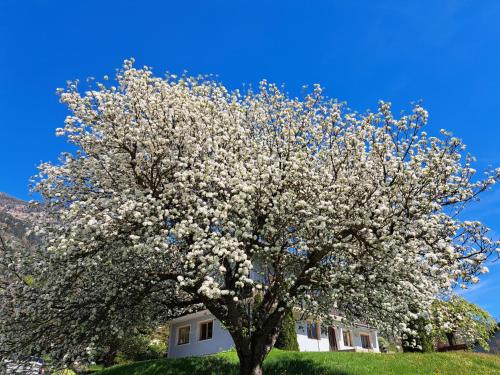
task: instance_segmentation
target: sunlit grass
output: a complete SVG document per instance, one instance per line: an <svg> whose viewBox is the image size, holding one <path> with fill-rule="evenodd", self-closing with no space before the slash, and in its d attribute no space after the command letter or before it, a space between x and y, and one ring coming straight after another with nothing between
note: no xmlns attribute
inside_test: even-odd
<svg viewBox="0 0 500 375"><path fill-rule="evenodd" d="M460 375L464 374L485 375L500 374L500 356L465 352L420 354L416 353L381 354L338 352L315 352L303 353L274 350L264 362L265 375L293 375L304 374L327 375L419 374ZM130 365L116 366L98 373L100 375L194 375L238 374L238 360L235 352L227 352L211 356L176 359L167 359L139 362Z"/></svg>

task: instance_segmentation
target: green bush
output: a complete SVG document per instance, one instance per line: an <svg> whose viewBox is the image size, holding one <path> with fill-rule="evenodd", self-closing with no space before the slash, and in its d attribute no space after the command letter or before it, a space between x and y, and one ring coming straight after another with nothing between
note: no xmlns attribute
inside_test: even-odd
<svg viewBox="0 0 500 375"><path fill-rule="evenodd" d="M407 335L402 341L403 347L403 352L422 352L426 353L435 351L435 346L434 337L432 332L427 332L425 327L429 324L429 320L420 317L410 322L409 327L418 333L414 336ZM412 345L413 340L417 345Z"/></svg>
<svg viewBox="0 0 500 375"><path fill-rule="evenodd" d="M293 317L292 312L288 312L285 317L282 324L282 328L280 333L275 344L276 348L289 351L299 351L298 342L297 343L296 325L295 321Z"/></svg>
<svg viewBox="0 0 500 375"><path fill-rule="evenodd" d="M140 330L136 329L132 329L126 334L121 337L109 337L107 345L96 348L92 359L97 363L101 364L107 367L114 365L146 360L159 359L166 356L169 331L169 326L162 326L155 329L146 329Z"/></svg>
<svg viewBox="0 0 500 375"><path fill-rule="evenodd" d="M119 363L124 363L147 360L158 359L164 357L166 352L166 342L156 339L151 340L151 336L147 335L136 335L130 337L123 342L118 352L116 362Z"/></svg>

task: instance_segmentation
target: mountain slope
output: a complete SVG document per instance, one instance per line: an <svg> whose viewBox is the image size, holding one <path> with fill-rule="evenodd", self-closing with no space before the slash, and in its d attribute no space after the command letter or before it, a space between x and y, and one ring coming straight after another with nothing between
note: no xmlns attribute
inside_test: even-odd
<svg viewBox="0 0 500 375"><path fill-rule="evenodd" d="M27 235L29 229L36 219L37 213L27 202L0 192L0 236L6 240L15 240L27 243L34 241L34 237L31 235Z"/></svg>

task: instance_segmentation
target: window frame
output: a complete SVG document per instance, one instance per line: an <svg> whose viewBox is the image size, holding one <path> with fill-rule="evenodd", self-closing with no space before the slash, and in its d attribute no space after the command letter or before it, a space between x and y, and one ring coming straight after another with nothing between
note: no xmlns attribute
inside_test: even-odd
<svg viewBox="0 0 500 375"><path fill-rule="evenodd" d="M371 336L370 334L365 332L361 332L360 334L361 342L361 347L364 349L373 349L372 340L371 341ZM362 337L364 336L367 337L368 343L368 347L364 347L363 345L363 341Z"/></svg>
<svg viewBox="0 0 500 375"><path fill-rule="evenodd" d="M308 338L308 339L315 340L320 340L321 338L321 329L320 322L316 321L306 321L306 334ZM310 325L314 325L315 327L314 334L315 332L316 337L311 337L309 334L309 332L313 332L313 330L310 331L309 328Z"/></svg>
<svg viewBox="0 0 500 375"><path fill-rule="evenodd" d="M343 340L343 346L348 347L354 347L353 342L353 336L351 330L345 329L343 329L342 342ZM349 344L348 342L347 344L345 339L346 337L346 336L344 335L347 335Z"/></svg>
<svg viewBox="0 0 500 375"><path fill-rule="evenodd" d="M182 346L190 344L191 340L190 341L191 328L191 324L188 324L184 325L177 327L177 331L176 344L178 346ZM183 328L189 328L188 333L188 337L187 335L188 341L184 343L180 343L180 330Z"/></svg>
<svg viewBox="0 0 500 375"><path fill-rule="evenodd" d="M198 324L198 341L208 341L213 339L214 335L214 319L210 319L208 320L200 321ZM205 324L210 324L208 323L212 323L212 327L211 336L212 337L203 339L201 338L202 334L202 329L201 327ZM208 331L207 334L208 336Z"/></svg>

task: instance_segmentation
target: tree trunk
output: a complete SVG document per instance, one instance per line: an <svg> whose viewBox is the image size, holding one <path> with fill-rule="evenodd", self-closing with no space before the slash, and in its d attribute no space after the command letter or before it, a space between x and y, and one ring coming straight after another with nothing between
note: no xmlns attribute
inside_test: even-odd
<svg viewBox="0 0 500 375"><path fill-rule="evenodd" d="M273 347L276 340L277 333L276 332L265 334L254 334L253 337L248 337L244 338L240 336L237 336L233 339L239 359L240 365L240 375L263 375L263 364L264 360Z"/></svg>
<svg viewBox="0 0 500 375"><path fill-rule="evenodd" d="M265 355L262 355L262 360L255 356L250 355L248 356L239 356L240 364L240 375L263 375L262 363Z"/></svg>
<svg viewBox="0 0 500 375"><path fill-rule="evenodd" d="M105 354L103 358L103 364L105 368L110 367L114 365L116 360L116 357L118 353L118 349L114 346L111 346Z"/></svg>
<svg viewBox="0 0 500 375"><path fill-rule="evenodd" d="M232 337L239 359L240 365L240 375L263 375L263 364L264 360L273 347L280 332L284 316L289 310L279 305L275 307L271 305L269 308L274 307L274 311L270 313L264 310L265 314L261 314L257 319L252 311L247 314L243 309L239 309L236 305L229 305L227 309L220 309L218 305L214 305L209 301L204 302L209 309L219 320L225 324ZM249 330L245 327L253 327Z"/></svg>
<svg viewBox="0 0 500 375"><path fill-rule="evenodd" d="M455 336L453 332L447 332L446 335L448 342L449 346L454 346L456 345L456 341Z"/></svg>

